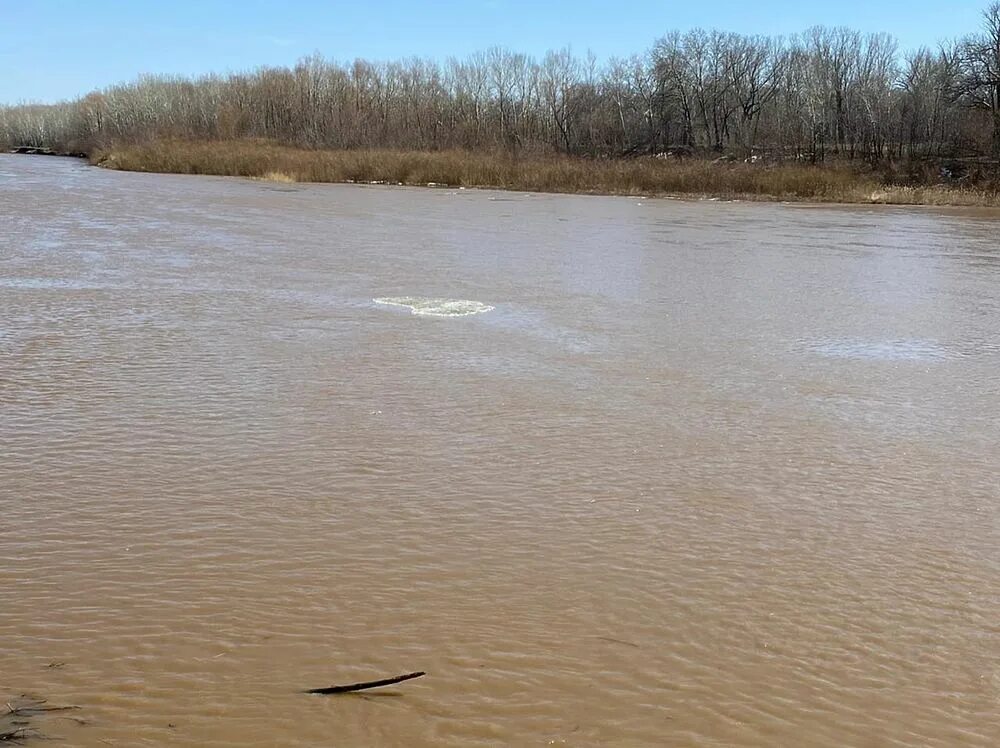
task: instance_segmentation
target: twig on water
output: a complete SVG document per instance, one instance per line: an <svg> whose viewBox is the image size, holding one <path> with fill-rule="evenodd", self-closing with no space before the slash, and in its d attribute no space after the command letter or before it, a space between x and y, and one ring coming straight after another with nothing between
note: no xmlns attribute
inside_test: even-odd
<svg viewBox="0 0 1000 748"><path fill-rule="evenodd" d="M638 644L628 641L606 636L597 636L596 638L607 642L619 644L635 648L642 648Z"/></svg>
<svg viewBox="0 0 1000 748"><path fill-rule="evenodd" d="M352 692L391 685L423 676L427 673L420 671L402 675L392 678L358 683L347 685L338 685L321 688L309 689L304 693L315 694L336 694Z"/></svg>
<svg viewBox="0 0 1000 748"><path fill-rule="evenodd" d="M0 742L18 742L33 739L46 739L45 735L31 727L31 719L50 712L60 712L79 709L79 706L49 706L45 700L23 695L21 697L5 704L6 712L0 714L0 718L6 723L0 727ZM66 716L60 718L74 720L79 724L86 724L85 720L74 717Z"/></svg>
<svg viewBox="0 0 1000 748"><path fill-rule="evenodd" d="M13 730L0 732L0 742L19 742L34 737L38 737L38 734L34 731L25 727L19 727Z"/></svg>
<svg viewBox="0 0 1000 748"><path fill-rule="evenodd" d="M8 702L6 705L7 709L7 715L12 716L31 717L50 712L67 711L80 709L80 706L47 706L46 700L28 700L16 706Z"/></svg>

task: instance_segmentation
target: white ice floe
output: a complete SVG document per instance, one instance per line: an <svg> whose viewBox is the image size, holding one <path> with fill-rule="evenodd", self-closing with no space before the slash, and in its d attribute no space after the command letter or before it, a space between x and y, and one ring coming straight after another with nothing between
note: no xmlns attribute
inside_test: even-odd
<svg viewBox="0 0 1000 748"><path fill-rule="evenodd" d="M448 317L473 315L491 311L495 307L474 300L436 298L412 297L383 297L372 300L379 304L409 307L412 313L418 315Z"/></svg>

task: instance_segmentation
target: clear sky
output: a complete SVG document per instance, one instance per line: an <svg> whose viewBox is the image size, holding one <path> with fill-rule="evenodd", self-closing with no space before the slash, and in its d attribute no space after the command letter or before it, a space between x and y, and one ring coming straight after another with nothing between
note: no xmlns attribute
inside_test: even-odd
<svg viewBox="0 0 1000 748"><path fill-rule="evenodd" d="M818 24L893 33L907 49L976 31L988 0L722 0L702 2L687 0L444 0L435 3L389 0L0 0L0 103L67 99L145 73L190 74L243 70L265 65L285 65L315 51L335 60L367 59L380 60L417 55L442 59L499 45L536 55L568 45L580 54L591 49L600 59L642 51L669 30L702 27L749 33L787 35Z"/></svg>

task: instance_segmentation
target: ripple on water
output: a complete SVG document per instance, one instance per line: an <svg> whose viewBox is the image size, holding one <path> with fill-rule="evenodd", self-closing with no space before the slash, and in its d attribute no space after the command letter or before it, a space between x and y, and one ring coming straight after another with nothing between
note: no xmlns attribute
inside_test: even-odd
<svg viewBox="0 0 1000 748"><path fill-rule="evenodd" d="M945 360L953 357L952 352L946 347L934 341L913 339L880 340L837 339L816 341L808 344L808 350L821 355L838 358L892 361L918 361Z"/></svg>
<svg viewBox="0 0 1000 748"><path fill-rule="evenodd" d="M0 288L5 288L21 290L101 290L101 287L85 280L66 278L24 278L13 277L9 278L0 278Z"/></svg>
<svg viewBox="0 0 1000 748"><path fill-rule="evenodd" d="M492 311L495 307L474 300L415 297L375 297L374 302L379 304L409 307L413 314L431 316L440 316L444 317L473 315Z"/></svg>

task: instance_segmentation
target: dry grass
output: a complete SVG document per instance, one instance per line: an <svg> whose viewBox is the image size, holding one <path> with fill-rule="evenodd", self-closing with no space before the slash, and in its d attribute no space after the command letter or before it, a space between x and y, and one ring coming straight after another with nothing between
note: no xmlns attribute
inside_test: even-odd
<svg viewBox="0 0 1000 748"><path fill-rule="evenodd" d="M903 205L952 206L979 207L1000 207L1000 194L992 191L963 187L953 187L941 185L915 186L895 185L886 185L874 191L867 202L875 204Z"/></svg>
<svg viewBox="0 0 1000 748"><path fill-rule="evenodd" d="M297 180L294 176L284 172L272 171L264 174L259 177L252 177L252 178L264 181L283 183L295 183Z"/></svg>
<svg viewBox="0 0 1000 748"><path fill-rule="evenodd" d="M92 156L92 161L106 167L136 171L238 176L284 182L372 182L413 185L439 184L452 186L483 187L528 191L641 195L687 195L736 199L866 203L1000 206L1000 195L995 191L942 186L910 187L893 185L848 166L818 166L795 164L755 165L691 159L683 161L649 159L601 160L553 156L514 157L509 154L457 151L420 152L385 150L324 151L294 148L263 141L194 142L167 140L141 145L117 147Z"/></svg>

